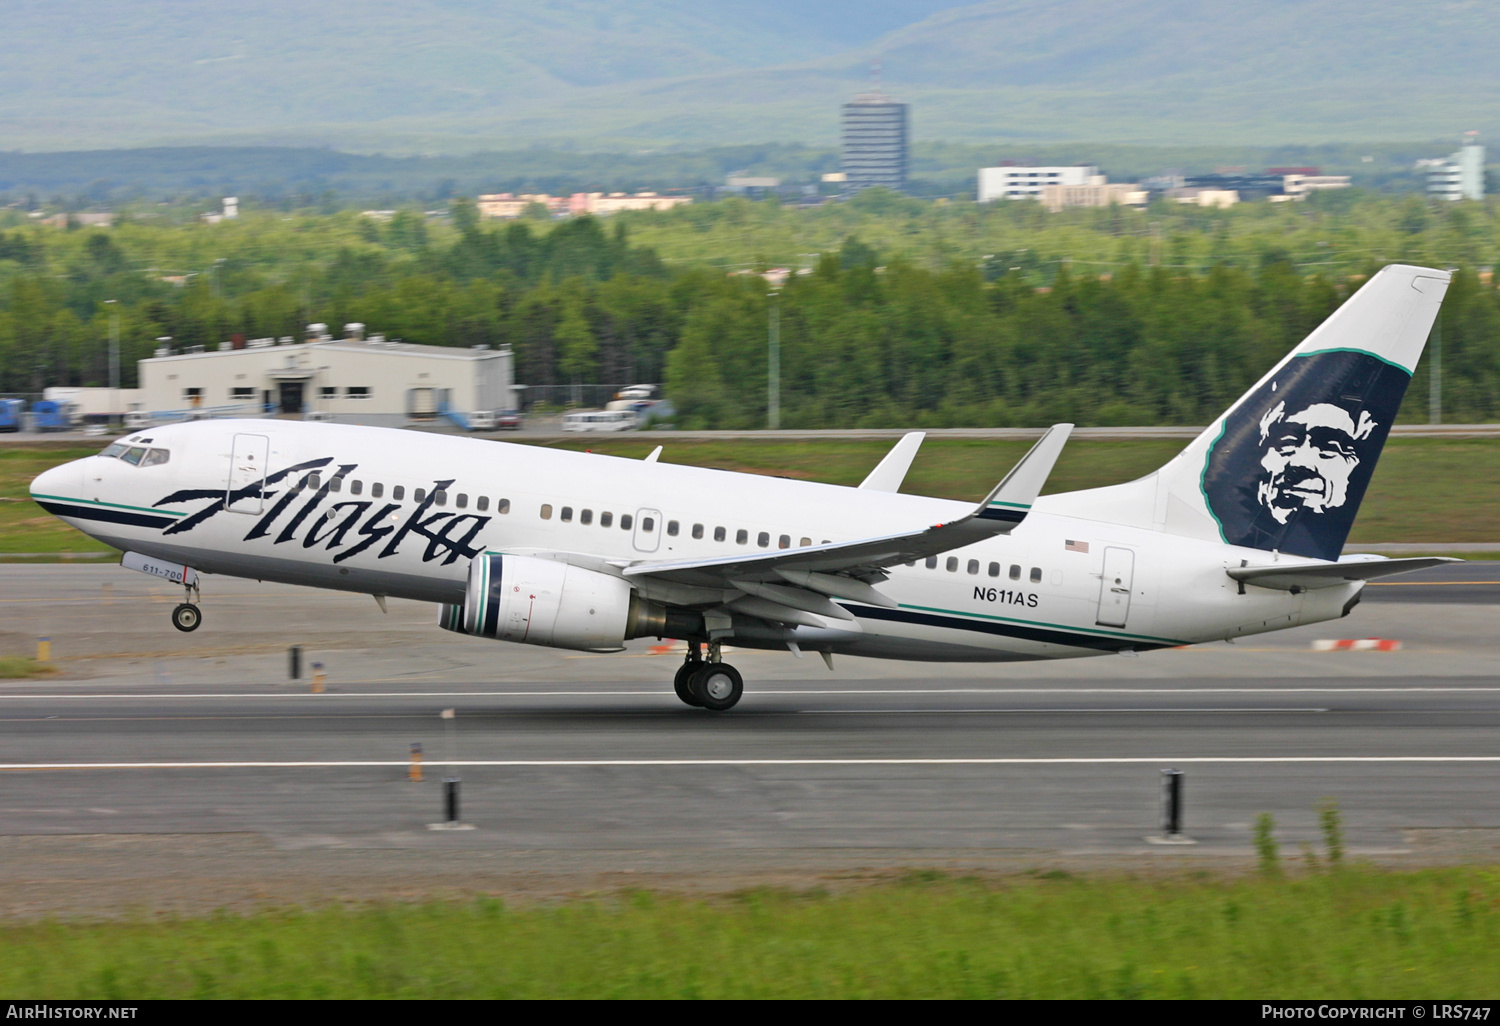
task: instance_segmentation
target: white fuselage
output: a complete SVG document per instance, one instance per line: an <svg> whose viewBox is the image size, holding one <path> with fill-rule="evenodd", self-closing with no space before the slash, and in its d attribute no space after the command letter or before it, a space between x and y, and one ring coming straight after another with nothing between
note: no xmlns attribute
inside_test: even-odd
<svg viewBox="0 0 1500 1026"><path fill-rule="evenodd" d="M493 441L336 424L255 420L199 422L142 430L129 437L171 453L166 463L136 467L116 458L90 457L47 471L31 487L44 508L111 546L221 574L443 603L462 603L470 559L486 551L562 557L612 573L632 561L704 558L891 534L962 517L973 504ZM1357 598L1360 583L1299 593L1239 585L1224 573L1248 560L1265 563L1268 553L1110 523L1108 508L1085 517L1049 511L1080 506L1043 497L1014 532L916 564L893 566L879 589L897 608L847 604L858 620L856 629L800 627L735 638L734 644L783 647L789 640L825 650L889 658L984 661L1071 657L1229 638L1340 617ZM298 468L254 498L223 508L230 475L265 472ZM243 435L267 439L259 468ZM671 601L655 584L631 578L650 598ZM314 472L318 483L289 488Z"/></svg>

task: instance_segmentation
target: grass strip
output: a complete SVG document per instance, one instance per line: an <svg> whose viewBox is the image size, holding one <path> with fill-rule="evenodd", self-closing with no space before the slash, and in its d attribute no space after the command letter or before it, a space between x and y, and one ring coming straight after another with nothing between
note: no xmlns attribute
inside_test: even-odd
<svg viewBox="0 0 1500 1026"><path fill-rule="evenodd" d="M491 897L465 903L332 907L186 919L84 924L51 922L0 928L0 991L18 998L762 998L1215 998L1354 999L1477 998L1500 990L1500 873L1491 867L1385 872L1356 867L1293 878L1153 879L1044 873L984 882L929 873L837 895L759 890L706 901L641 892L543 907L512 908Z"/></svg>
<svg viewBox="0 0 1500 1026"><path fill-rule="evenodd" d="M49 663L43 663L28 657L0 657L0 679L30 678L50 675L56 672L56 667Z"/></svg>

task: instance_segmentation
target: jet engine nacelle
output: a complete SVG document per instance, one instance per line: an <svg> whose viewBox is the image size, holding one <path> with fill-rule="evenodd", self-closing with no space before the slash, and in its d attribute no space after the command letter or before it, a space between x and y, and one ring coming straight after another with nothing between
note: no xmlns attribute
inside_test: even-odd
<svg viewBox="0 0 1500 1026"><path fill-rule="evenodd" d="M474 559L470 565L464 605L443 605L439 623L446 629L465 634L543 646L596 651L621 649L624 640L646 636L692 637L702 632L702 615L641 600L625 580L611 575L538 557L486 553Z"/></svg>

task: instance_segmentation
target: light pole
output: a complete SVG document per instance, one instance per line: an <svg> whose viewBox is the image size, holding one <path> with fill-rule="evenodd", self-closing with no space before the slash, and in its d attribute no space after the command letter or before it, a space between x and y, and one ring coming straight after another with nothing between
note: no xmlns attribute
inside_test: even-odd
<svg viewBox="0 0 1500 1026"><path fill-rule="evenodd" d="M109 308L110 321L109 326L109 347L108 352L109 368L109 388L116 391L120 388L119 357L119 317L117 300L109 299L104 302ZM111 403L118 397L111 395Z"/></svg>
<svg viewBox="0 0 1500 1026"><path fill-rule="evenodd" d="M773 289L769 294L770 304L768 334L768 428L777 431L780 427L780 349L779 326L779 292Z"/></svg>

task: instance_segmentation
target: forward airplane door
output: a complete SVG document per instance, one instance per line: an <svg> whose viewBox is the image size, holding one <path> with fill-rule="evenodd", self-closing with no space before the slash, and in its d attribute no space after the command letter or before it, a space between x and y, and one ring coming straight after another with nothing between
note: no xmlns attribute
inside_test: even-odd
<svg viewBox="0 0 1500 1026"><path fill-rule="evenodd" d="M234 435L226 498L226 508L233 513L260 514L263 506L263 484L269 452L269 437L263 435L239 433Z"/></svg>
<svg viewBox="0 0 1500 1026"><path fill-rule="evenodd" d="M1131 549L1116 547L1105 547L1104 560L1096 624L1120 628L1126 627L1132 591L1134 553Z"/></svg>

